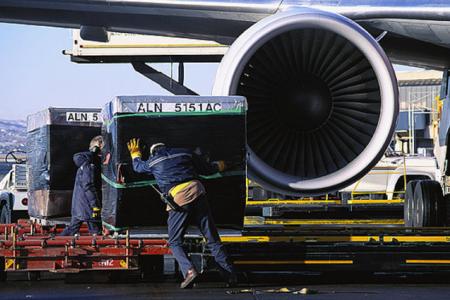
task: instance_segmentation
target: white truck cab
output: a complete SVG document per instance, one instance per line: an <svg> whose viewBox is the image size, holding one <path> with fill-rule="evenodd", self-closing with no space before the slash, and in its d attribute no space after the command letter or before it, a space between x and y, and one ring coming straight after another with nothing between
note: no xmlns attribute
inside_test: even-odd
<svg viewBox="0 0 450 300"><path fill-rule="evenodd" d="M439 180L440 176L440 171L435 157L428 157L412 155L402 156L404 155L386 154L369 173L353 184L341 190L340 193L347 193L353 199L369 198L374 199L385 199L389 200L398 199L404 200L405 188L407 183L412 180Z"/></svg>
<svg viewBox="0 0 450 300"><path fill-rule="evenodd" d="M0 182L0 223L10 223L15 221L21 217L27 217L28 213L27 179L27 168L26 164L13 164L11 169Z"/></svg>

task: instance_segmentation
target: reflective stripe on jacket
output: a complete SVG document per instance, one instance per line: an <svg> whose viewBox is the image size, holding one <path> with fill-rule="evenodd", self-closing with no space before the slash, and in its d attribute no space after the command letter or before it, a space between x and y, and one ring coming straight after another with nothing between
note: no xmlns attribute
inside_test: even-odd
<svg viewBox="0 0 450 300"><path fill-rule="evenodd" d="M133 167L136 172L149 174L154 176L160 189L163 193L167 194L171 188L179 184L198 178L199 175L210 175L218 172L217 167L208 163L203 157L196 154L191 150L184 148L177 148L161 147L157 149L155 154L149 160L144 161L138 157L133 159Z"/></svg>

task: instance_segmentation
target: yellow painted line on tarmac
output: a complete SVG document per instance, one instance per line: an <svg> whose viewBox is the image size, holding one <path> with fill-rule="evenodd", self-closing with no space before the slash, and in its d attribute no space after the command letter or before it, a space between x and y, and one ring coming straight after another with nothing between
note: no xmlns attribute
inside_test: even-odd
<svg viewBox="0 0 450 300"><path fill-rule="evenodd" d="M353 260L238 260L233 262L233 264L238 265L331 265L344 264L348 265L349 264L353 264Z"/></svg>
<svg viewBox="0 0 450 300"><path fill-rule="evenodd" d="M253 206L262 205L310 205L331 204L341 204L341 200L248 200L246 205L250 206L255 205Z"/></svg>
<svg viewBox="0 0 450 300"><path fill-rule="evenodd" d="M450 242L450 236L384 236L383 239L384 242L421 242L425 243L432 242L439 242L446 243Z"/></svg>
<svg viewBox="0 0 450 300"><path fill-rule="evenodd" d="M277 242L309 242L313 243L322 242L379 242L380 238L377 236L221 236L222 242L227 243L241 243L254 242L258 243Z"/></svg>
<svg viewBox="0 0 450 300"><path fill-rule="evenodd" d="M249 225L312 225L404 225L404 219L341 219L284 219L286 220L278 219L265 219L262 224L260 220L256 220L257 223L249 222L250 223L244 222L244 223Z"/></svg>
<svg viewBox="0 0 450 300"><path fill-rule="evenodd" d="M407 262L405 263L410 264L450 264L450 260L433 260L419 259L415 260L413 259L409 259L405 261Z"/></svg>
<svg viewBox="0 0 450 300"><path fill-rule="evenodd" d="M394 200L348 200L347 204L400 204L404 203L404 199L398 199Z"/></svg>

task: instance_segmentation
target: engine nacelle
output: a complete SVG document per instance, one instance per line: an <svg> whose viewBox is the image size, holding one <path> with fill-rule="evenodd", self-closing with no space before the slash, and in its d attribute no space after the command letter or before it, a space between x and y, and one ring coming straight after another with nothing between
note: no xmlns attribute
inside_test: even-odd
<svg viewBox="0 0 450 300"><path fill-rule="evenodd" d="M398 112L398 89L394 70L386 55L375 39L356 23L340 15L311 9L298 9L275 14L260 21L248 29L233 43L219 66L213 91L213 95L246 95L248 102L248 158L249 176L267 189L280 193L294 195L323 193L337 190L350 184L362 177L378 162L392 138Z"/></svg>

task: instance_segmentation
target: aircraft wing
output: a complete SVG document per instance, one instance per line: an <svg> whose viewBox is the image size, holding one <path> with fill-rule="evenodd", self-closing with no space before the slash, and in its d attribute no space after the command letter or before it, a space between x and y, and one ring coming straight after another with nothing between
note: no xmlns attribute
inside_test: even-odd
<svg viewBox="0 0 450 300"><path fill-rule="evenodd" d="M214 40L229 45L246 29L263 18L281 11L305 7L315 8L343 15L357 22L375 36L387 31L386 37L380 42L387 52L396 62L413 63L424 50L431 53L430 58L416 63L426 66L442 67L450 63L448 50L450 46L450 2L446 0L273 0L229 0L199 0L195 1L185 0L0 0L0 21L5 22L73 28L102 28L111 31L186 37ZM411 49L418 53L411 55Z"/></svg>
<svg viewBox="0 0 450 300"><path fill-rule="evenodd" d="M202 1L146 0L12 0L0 0L0 22L62 27L71 28L78 28L82 26L103 27L109 31L198 38L203 39L210 39L229 44L247 28L256 22L276 12L282 0L244 1Z"/></svg>

